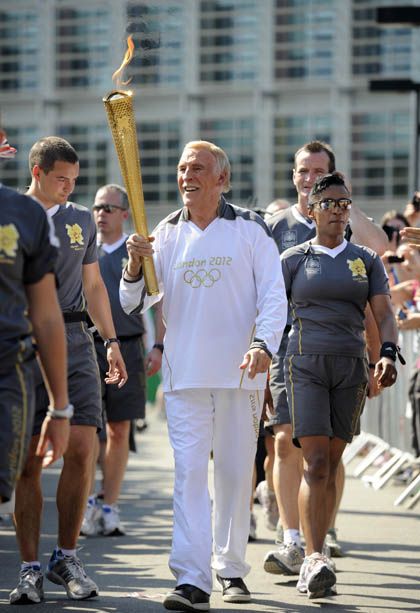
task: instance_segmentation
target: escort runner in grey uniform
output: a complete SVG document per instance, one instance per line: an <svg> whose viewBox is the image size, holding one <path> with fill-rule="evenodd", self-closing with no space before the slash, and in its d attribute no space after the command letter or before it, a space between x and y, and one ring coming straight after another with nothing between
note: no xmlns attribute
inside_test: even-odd
<svg viewBox="0 0 420 613"><path fill-rule="evenodd" d="M107 253L103 248L99 247L98 251L101 274L108 291L114 323L118 337L121 343L120 348L127 367L128 380L125 386L120 389L102 384L102 397L105 404L108 421L124 421L145 417L145 382L144 353L142 339L144 332L144 325L140 314L127 314L123 311L119 298L119 285L123 270L128 260L126 245L125 241L120 247L111 253ZM108 369L106 358L106 352L101 338L95 334L95 344L101 376L101 382Z"/></svg>
<svg viewBox="0 0 420 613"><path fill-rule="evenodd" d="M352 439L367 391L369 376L365 350L364 326L365 308L369 302L382 344L375 372L379 387L388 387L394 383L397 375L395 365L398 350L396 343L398 336L385 271L379 257L368 248L348 243L344 237L344 231L349 219L352 202L342 176L334 172L317 179L310 192L307 207L309 216L315 221L317 229L314 240L287 250L282 255L282 267L293 320L284 365L288 402L291 413L293 443L302 447L304 473L299 490L299 507L306 543L306 555L301 565L297 589L311 598L318 598L336 592L336 577L333 567L323 551L326 534L336 505L336 483L338 467L346 445Z"/></svg>
<svg viewBox="0 0 420 613"><path fill-rule="evenodd" d="M28 301L24 285L37 283L48 273L53 273L57 250L50 242L50 229L47 218L40 205L31 199L0 184L0 420L0 502L9 500L24 463L32 431L35 402L33 375L35 353L32 341L32 327L28 315Z"/></svg>
<svg viewBox="0 0 420 613"><path fill-rule="evenodd" d="M52 216L57 237L61 243L55 269L58 285L58 297L65 321L68 347L68 379L70 400L74 407L74 414L71 420L71 425L90 425L102 429L102 409L99 373L92 335L88 329L86 307L82 284L82 266L97 261L96 228L90 212L88 208L69 202L64 206L58 205L58 209ZM39 373L36 394L36 410L33 434L39 434L48 406L48 395Z"/></svg>
<svg viewBox="0 0 420 613"><path fill-rule="evenodd" d="M364 399L368 378L364 332L364 310L371 297L380 294L389 294L388 282L381 259L368 248L347 243L345 249L334 258L307 242L284 252L282 256L283 271L287 291L293 286L290 304L294 320L288 341L285 364L286 383L290 405L294 442L301 436L316 435L336 436L348 442L352 440ZM330 385L334 390L332 407L323 389L320 385L318 395L311 386L309 399L307 383L320 379L328 382L333 377Z"/></svg>
<svg viewBox="0 0 420 613"><path fill-rule="evenodd" d="M46 575L51 582L64 588L69 599L80 600L98 595L98 587L85 571L76 549L90 482L90 471L93 461L97 428L101 426L101 404L98 368L92 335L87 331L86 310L88 306L90 316L107 345L109 365L107 382L123 385L126 378L126 371L115 334L107 291L100 274L96 251L96 230L89 211L85 208L68 202L79 174L79 162L77 154L70 143L59 137L51 136L40 139L34 144L29 155L31 182L28 192L41 203L53 219L60 242L60 250L56 268L59 286L59 300L66 324L68 363L67 377L71 401L75 404L75 413L71 423L68 447L60 473L56 494L58 517L57 543L48 564ZM18 584L9 597L11 604L39 603L43 598L43 573L41 569L39 550L43 498L41 476L41 465L36 456L37 437L33 435L24 469L16 490L15 515L16 534L21 556L21 565ZM39 386L37 399L38 419L44 411L47 404L43 388ZM35 425L35 434L39 429L39 420Z"/></svg>
<svg viewBox="0 0 420 613"><path fill-rule="evenodd" d="M80 532L86 536L101 534L105 536L119 536L125 534L121 523L118 502L128 460L129 450L136 450L133 433L133 419L144 416L145 402L145 380L142 341L141 337L144 331L141 315L127 316L120 306L118 291L121 274L128 260L125 244L127 237L123 231L124 223L128 218L128 198L124 188L116 184L110 184L100 187L96 194L92 211L98 235L101 274L106 287L111 306L114 324L130 374L127 384L120 390L102 384L103 415L105 426L99 436L103 447L101 451L102 487L102 497L95 496L95 485L96 469L92 466L91 488ZM95 333L95 345L101 373L101 381L106 378L108 367L106 351L100 335Z"/></svg>

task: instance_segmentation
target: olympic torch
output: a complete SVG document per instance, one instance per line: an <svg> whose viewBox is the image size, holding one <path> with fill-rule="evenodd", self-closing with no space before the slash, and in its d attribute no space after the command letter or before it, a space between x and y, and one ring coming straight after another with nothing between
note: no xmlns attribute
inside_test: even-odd
<svg viewBox="0 0 420 613"><path fill-rule="evenodd" d="M113 90L103 99L120 166L121 172L127 192L128 199L135 229L138 234L148 237L148 228L144 200L139 153L133 107L133 95L132 91ZM146 289L148 295L157 295L159 291L153 259L145 256L142 260L142 267ZM119 70L128 62L122 64Z"/></svg>

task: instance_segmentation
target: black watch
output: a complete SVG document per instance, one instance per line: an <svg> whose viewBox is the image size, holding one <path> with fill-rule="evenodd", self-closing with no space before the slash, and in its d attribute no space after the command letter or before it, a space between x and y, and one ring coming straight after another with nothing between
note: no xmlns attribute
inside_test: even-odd
<svg viewBox="0 0 420 613"><path fill-rule="evenodd" d="M120 343L119 339L115 337L116 338L112 338L104 339L104 347L107 348L112 344L110 343L116 343L120 346L121 343Z"/></svg>

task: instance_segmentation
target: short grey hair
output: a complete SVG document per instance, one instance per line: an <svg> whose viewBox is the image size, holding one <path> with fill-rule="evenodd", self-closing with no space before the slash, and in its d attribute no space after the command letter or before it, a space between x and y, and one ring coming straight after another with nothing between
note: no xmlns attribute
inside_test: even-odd
<svg viewBox="0 0 420 613"><path fill-rule="evenodd" d="M107 184L102 186L98 189L98 193L99 191L108 190L112 190L116 192L120 195L120 199L121 207L126 210L130 209L129 208L129 203L126 189L123 187L117 184Z"/></svg>

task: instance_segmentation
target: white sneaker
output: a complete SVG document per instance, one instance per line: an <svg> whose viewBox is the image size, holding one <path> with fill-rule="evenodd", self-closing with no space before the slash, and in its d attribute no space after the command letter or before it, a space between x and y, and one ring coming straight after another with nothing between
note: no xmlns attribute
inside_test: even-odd
<svg viewBox="0 0 420 613"><path fill-rule="evenodd" d="M311 556L306 557L302 565L297 588L300 593L304 593L306 588L306 593L310 599L321 598L327 596L333 592L336 584L336 577L329 564L326 557L318 552L314 552Z"/></svg>
<svg viewBox="0 0 420 613"><path fill-rule="evenodd" d="M261 481L256 488L256 495L262 507L266 528L272 531L276 531L279 515L275 493L271 490L268 487L267 481Z"/></svg>
<svg viewBox="0 0 420 613"><path fill-rule="evenodd" d="M94 504L88 503L84 516L80 532L81 536L93 536L99 534L101 527L101 508L98 504L96 498Z"/></svg>
<svg viewBox="0 0 420 613"><path fill-rule="evenodd" d="M115 503L114 505L102 505L102 534L106 536L121 536L126 535L121 525L120 520L119 507Z"/></svg>
<svg viewBox="0 0 420 613"><path fill-rule="evenodd" d="M264 559L264 570L269 573L274 574L294 575L299 573L305 557L303 549L294 543L283 544L276 550L268 552Z"/></svg>

